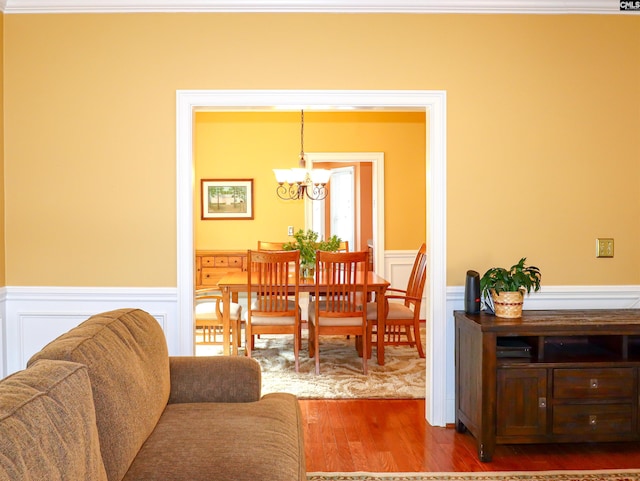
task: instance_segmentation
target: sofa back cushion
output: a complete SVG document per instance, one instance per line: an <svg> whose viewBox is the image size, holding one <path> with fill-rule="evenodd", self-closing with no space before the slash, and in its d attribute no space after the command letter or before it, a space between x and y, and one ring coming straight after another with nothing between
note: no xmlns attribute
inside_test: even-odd
<svg viewBox="0 0 640 481"><path fill-rule="evenodd" d="M138 309L121 309L96 315L54 340L31 358L28 365L40 359L55 359L77 362L87 365L93 393L99 437L103 460L109 481L121 480L144 442L155 427L168 401L170 390L169 362L166 341L160 325L150 314Z"/></svg>
<svg viewBox="0 0 640 481"><path fill-rule="evenodd" d="M86 366L76 363L43 360L0 381L0 481L46 480L51 481L73 480L106 481L107 479L101 456L91 388Z"/></svg>

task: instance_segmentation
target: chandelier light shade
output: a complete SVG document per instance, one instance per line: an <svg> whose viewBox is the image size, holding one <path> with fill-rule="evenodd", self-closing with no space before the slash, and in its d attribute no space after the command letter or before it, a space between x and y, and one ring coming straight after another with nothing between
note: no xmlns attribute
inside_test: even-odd
<svg viewBox="0 0 640 481"><path fill-rule="evenodd" d="M331 171L326 169L307 169L307 165L304 153L304 112L302 109L301 114L301 148L298 168L284 169L273 169L278 185L276 189L277 196L284 200L298 200L306 197L312 200L321 200L325 199L328 193L327 185L331 175Z"/></svg>

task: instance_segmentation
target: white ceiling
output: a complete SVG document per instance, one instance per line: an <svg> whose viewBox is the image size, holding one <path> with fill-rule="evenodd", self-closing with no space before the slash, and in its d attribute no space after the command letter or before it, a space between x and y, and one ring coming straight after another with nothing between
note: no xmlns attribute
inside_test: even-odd
<svg viewBox="0 0 640 481"><path fill-rule="evenodd" d="M510 13L533 14L636 14L640 12L620 12L620 0L0 0L0 10L6 14L31 13L122 13L145 12L322 12L347 13Z"/></svg>

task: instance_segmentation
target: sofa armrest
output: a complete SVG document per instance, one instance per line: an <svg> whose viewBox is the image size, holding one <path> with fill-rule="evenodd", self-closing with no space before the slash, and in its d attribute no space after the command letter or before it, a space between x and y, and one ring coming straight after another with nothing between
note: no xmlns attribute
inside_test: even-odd
<svg viewBox="0 0 640 481"><path fill-rule="evenodd" d="M215 356L210 357L174 356L170 358L170 378L171 386L169 403L224 402L248 402L259 401L261 394L261 373L260 366L257 361L243 357Z"/></svg>

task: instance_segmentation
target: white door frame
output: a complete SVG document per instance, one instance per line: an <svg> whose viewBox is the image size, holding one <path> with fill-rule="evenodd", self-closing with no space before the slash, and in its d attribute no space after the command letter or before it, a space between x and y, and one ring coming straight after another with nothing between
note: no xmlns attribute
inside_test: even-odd
<svg viewBox="0 0 640 481"><path fill-rule="evenodd" d="M427 277L427 334L426 419L431 425L442 426L446 425L446 381L447 377L446 306L446 91L432 91L290 90L178 90L176 94L176 166L177 250L178 344L181 355L193 354L194 230L193 205L195 182L193 148L195 110L225 110L270 109L276 106L293 110L308 109L352 109L360 106L391 110L398 108L424 109L427 115L426 189L428 270Z"/></svg>
<svg viewBox="0 0 640 481"><path fill-rule="evenodd" d="M384 237L384 152L305 152L305 157L312 167L314 163L329 162L342 162L346 163L369 162L372 164L372 213L373 229L374 263L376 273L382 277L385 277L385 271L384 252L385 248ZM311 228L312 208L312 201L305 200L305 229Z"/></svg>

